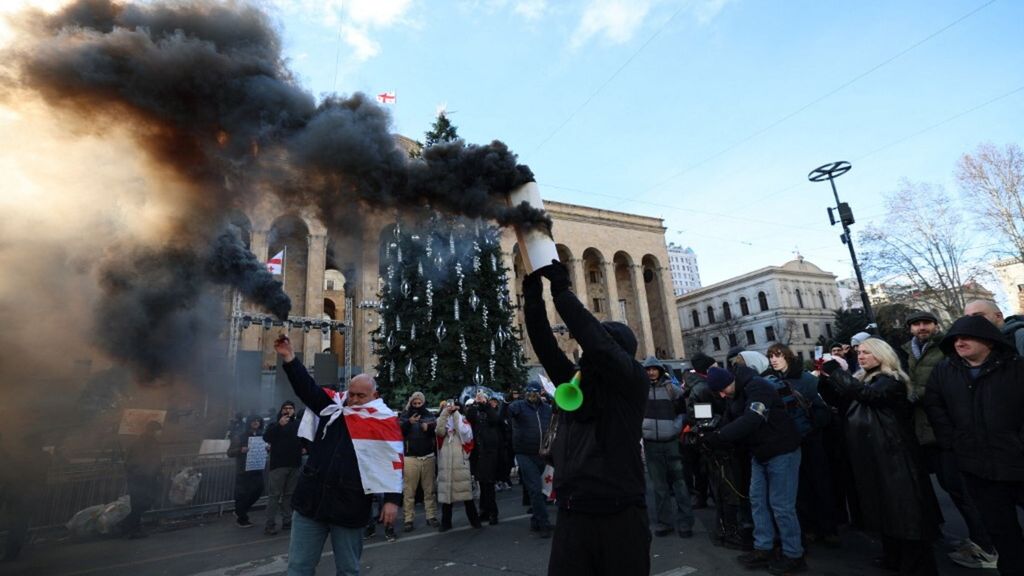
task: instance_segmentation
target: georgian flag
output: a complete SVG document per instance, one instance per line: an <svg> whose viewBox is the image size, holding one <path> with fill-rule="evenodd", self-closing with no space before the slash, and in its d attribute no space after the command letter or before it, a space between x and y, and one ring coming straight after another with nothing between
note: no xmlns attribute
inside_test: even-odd
<svg viewBox="0 0 1024 576"><path fill-rule="evenodd" d="M284 262L285 249L283 249L269 260L266 262L267 270L273 275L282 275Z"/></svg>
<svg viewBox="0 0 1024 576"><path fill-rule="evenodd" d="M394 91L387 91L376 95L376 99L379 103L386 104L392 104L396 103L396 95Z"/></svg>
<svg viewBox="0 0 1024 576"><path fill-rule="evenodd" d="M362 484L366 494L377 493L403 493L404 439L395 413L379 398L361 406L345 406L346 394L338 394L324 388L334 402L323 409L317 417L311 410L306 410L300 423L298 436L313 441L321 417L328 419L323 431L323 436L338 417L343 415L355 451Z"/></svg>

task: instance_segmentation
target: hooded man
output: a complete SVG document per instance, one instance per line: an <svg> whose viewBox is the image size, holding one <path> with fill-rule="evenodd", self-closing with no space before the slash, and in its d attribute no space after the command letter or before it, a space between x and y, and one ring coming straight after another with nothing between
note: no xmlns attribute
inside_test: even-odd
<svg viewBox="0 0 1024 576"><path fill-rule="evenodd" d="M643 424L644 449L648 475L654 488L656 521L655 536L665 537L675 531L683 538L692 538L694 520L689 492L683 472L680 442L686 405L682 391L672 383L659 360L651 355L643 364L649 383L648 395ZM675 515L672 509L672 497L676 500Z"/></svg>
<svg viewBox="0 0 1024 576"><path fill-rule="evenodd" d="M796 500L801 454L801 437L773 384L745 366L735 366L735 375L721 368L712 368L708 375L708 387L730 401L721 428L707 437L707 443L712 447L730 444L740 444L749 448L751 456L751 479L749 495L754 524L754 549L739 556L737 560L746 568L768 568L772 574L786 574L807 570L796 511ZM776 559L773 552L776 533L781 541L783 555Z"/></svg>
<svg viewBox="0 0 1024 576"><path fill-rule="evenodd" d="M583 351L578 364L583 401L578 410L558 413L557 430L551 449L555 469L554 483L559 509L548 569L550 576L646 574L650 571L650 533L645 505L645 482L641 451L642 426L649 382L641 365L635 358L638 343L630 328L619 322L600 322L587 310L570 289L569 271L560 263L556 261L525 277L522 288L526 325L531 344L547 374L556 383L569 383L577 369L559 348L546 314L541 278L547 278L556 310Z"/></svg>
<svg viewBox="0 0 1024 576"><path fill-rule="evenodd" d="M249 510L262 495L264 490L263 470L246 470L247 456L249 449L249 437L262 437L263 419L257 415L251 415L246 418L246 424L244 429L233 436L227 452L228 456L236 458L236 473L234 495L236 525L241 528L248 528L253 526L248 516Z"/></svg>
<svg viewBox="0 0 1024 576"><path fill-rule="evenodd" d="M422 487L427 526L436 527L440 525L437 519L436 482L436 418L426 406L425 395L418 390L411 395L399 420L405 443L405 464L403 478L403 500L404 522L403 531L408 532L414 530L415 498L417 488Z"/></svg>
<svg viewBox="0 0 1024 576"><path fill-rule="evenodd" d="M965 316L954 322L939 346L948 359L933 370L927 385L924 401L926 411L940 446L952 452L970 498L980 514L984 526L998 554L998 571L1003 576L1024 575L1024 542L1016 512L1017 503L1024 495L1024 361L991 322L981 316Z"/></svg>
<svg viewBox="0 0 1024 576"><path fill-rule="evenodd" d="M542 478L545 467L545 463L540 454L541 447L549 426L552 415L552 407L547 403L542 401L542 385L537 381L531 380L525 388L525 399L516 400L509 404L506 413L513 430L513 447L520 477L528 495L531 508L530 530L537 533L544 538L550 537L552 531L546 507L546 498L543 492Z"/></svg>
<svg viewBox="0 0 1024 576"><path fill-rule="evenodd" d="M296 417L295 403L290 400L283 402L276 416L275 420L268 425L262 439L269 445L269 471L268 476L269 484L265 533L269 535L277 535L276 518L280 506L283 529L289 530L291 526L291 499L298 481L298 472L302 462L302 448L298 435L299 421Z"/></svg>

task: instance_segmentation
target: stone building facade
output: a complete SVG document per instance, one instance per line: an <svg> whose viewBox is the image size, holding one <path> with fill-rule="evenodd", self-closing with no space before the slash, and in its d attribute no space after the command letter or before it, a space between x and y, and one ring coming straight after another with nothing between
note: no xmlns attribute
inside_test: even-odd
<svg viewBox="0 0 1024 576"><path fill-rule="evenodd" d="M835 275L822 270L811 262L799 258L781 265L767 267L698 289L676 298L677 313L684 332L684 344L689 355L701 351L721 360L732 346L741 346L748 350L763 352L774 343L786 344L802 359L812 358L820 337L830 341L833 333L834 311L841 306Z"/></svg>
<svg viewBox="0 0 1024 576"><path fill-rule="evenodd" d="M369 212L352 219L346 230L330 230L310 212L284 207L269 193L256 206L236 215L234 220L255 256L263 261L285 249L284 275L285 292L292 298L292 315L343 321L350 312L353 326L347 334L332 332L328 334L292 327L288 334L305 359L314 359L316 353L328 351L338 356L339 366L344 363L346 338L351 338L352 370L371 370L375 363L370 334L380 320L373 305L379 291L380 257L384 243L390 239L396 213ZM639 343L638 356L657 355L670 359L682 355L681 333L672 302L672 286L662 220L554 202L544 203L554 222L554 233L560 258L570 270L575 291L599 319L623 321L635 330ZM255 325L238 332L237 350L262 351L262 368L271 369L276 361L271 342L285 328L264 329ZM505 266L514 271L511 292L519 303L523 268L513 229L504 230L501 242ZM568 355L578 354L574 342L565 334L558 336ZM240 313L260 313L249 302L241 301ZM537 362L528 341L523 342L529 362ZM552 324L560 322L551 308ZM521 310L517 321L522 326Z"/></svg>
<svg viewBox="0 0 1024 576"><path fill-rule="evenodd" d="M1018 259L1011 258L1000 260L993 263L993 267L1007 297L1009 302L1010 310L1003 311L1004 315L1019 314L1024 313L1024 264Z"/></svg>

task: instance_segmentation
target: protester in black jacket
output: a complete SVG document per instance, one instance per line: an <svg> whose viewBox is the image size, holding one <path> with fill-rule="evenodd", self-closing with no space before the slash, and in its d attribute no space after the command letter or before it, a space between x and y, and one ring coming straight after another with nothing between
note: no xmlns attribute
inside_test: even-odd
<svg viewBox="0 0 1024 576"><path fill-rule="evenodd" d="M289 574L313 576L327 536L331 536L336 568L339 573L358 573L362 546L362 534L370 514L373 495L365 492L355 449L344 417L340 416L331 424L331 419L326 416L320 418L308 450L309 456L301 471L292 502L294 511L288 556ZM282 335L273 344L283 362L282 366L296 395L315 414L322 415L334 401L313 379L295 356L290 340ZM359 374L349 382L346 398L347 405L354 406L366 404L378 397L375 381L369 374ZM394 525L401 493L381 493L384 502L379 520L387 526Z"/></svg>
<svg viewBox="0 0 1024 576"><path fill-rule="evenodd" d="M747 366L735 366L735 376L722 368L710 368L707 379L708 388L732 399L722 428L707 437L708 445L743 444L749 448L751 455L751 480L749 497L754 521L754 549L736 558L746 568L767 568L774 574L785 574L806 570L800 527L796 514L796 500L800 461L800 435L773 384L757 375ZM782 556L776 559L773 550L776 533L782 543Z"/></svg>
<svg viewBox="0 0 1024 576"><path fill-rule="evenodd" d="M584 398L582 406L574 412L560 412L551 423L558 426L552 449L555 472L554 483L559 509L547 572L552 576L648 574L650 569L650 533L645 505L645 475L640 453L641 429L648 387L645 372L635 357L638 342L630 329L620 322L598 322L571 291L568 271L557 260L523 279L525 321L530 341L549 377L559 384L570 381L577 369L559 348L548 320L542 295L541 277L547 277L556 310L583 351L579 361L580 383Z"/></svg>
<svg viewBox="0 0 1024 576"><path fill-rule="evenodd" d="M939 346L948 359L934 368L927 384L924 401L926 412L939 444L946 449L952 449L969 493L980 513L998 554L998 570L1003 576L1024 574L1024 545L1015 507L1024 493L1024 361L991 322L980 316L967 316L957 320L947 332Z"/></svg>
<svg viewBox="0 0 1024 576"><path fill-rule="evenodd" d="M467 407L466 416L473 429L474 446L470 461L472 474L480 485L480 501L479 512L481 519L487 519L491 525L498 524L498 511L496 499L495 486L499 473L500 458L504 434L504 421L500 413L496 399L491 398L482 390L476 394L475 402Z"/></svg>
<svg viewBox="0 0 1024 576"><path fill-rule="evenodd" d="M545 469L545 463L540 455L541 447L552 417L552 407L541 399L542 387L538 381L530 381L525 388L526 398L512 402L506 409L506 418L513 428L513 445L519 469L519 476L529 499L528 502L531 507L531 516L530 531L538 532L541 537L550 537L551 531L543 489L543 473Z"/></svg>
<svg viewBox="0 0 1024 576"><path fill-rule="evenodd" d="M922 450L914 433L912 391L909 377L901 370L897 353L883 339L871 338L861 343L858 350L859 371L852 375L833 360L822 366L822 372L828 375L827 383L835 394L851 401L846 418L846 443L853 473L853 486L858 496L859 512L866 529L882 533L883 556L877 563L902 575L933 576L937 570L931 543L938 534L940 512L924 463Z"/></svg>
<svg viewBox="0 0 1024 576"><path fill-rule="evenodd" d="M253 525L249 519L248 512L255 503L262 495L264 490L263 469L255 470L246 470L247 455L249 451L249 437L262 437L263 420L257 415L250 415L246 420L246 428L233 436L227 454L236 459L236 473L234 491L234 497L236 525L242 528L247 528Z"/></svg>
<svg viewBox="0 0 1024 576"><path fill-rule="evenodd" d="M437 444L435 432L436 418L426 406L424 393L417 391L411 395L404 411L400 416L399 421L405 444L405 464L403 472L403 506L404 520L403 531L408 532L414 530L415 506L416 489L422 487L424 505L428 525L432 527L440 526L437 518L436 479L436 456Z"/></svg>
<svg viewBox="0 0 1024 576"><path fill-rule="evenodd" d="M274 421L268 425L263 435L270 451L268 467L269 471L268 476L269 484L265 533L269 535L277 535L276 518L280 507L283 529L290 529L292 512L291 501L298 479L298 475L302 457L302 447L298 434L299 421L296 417L294 403L289 400L283 403Z"/></svg>

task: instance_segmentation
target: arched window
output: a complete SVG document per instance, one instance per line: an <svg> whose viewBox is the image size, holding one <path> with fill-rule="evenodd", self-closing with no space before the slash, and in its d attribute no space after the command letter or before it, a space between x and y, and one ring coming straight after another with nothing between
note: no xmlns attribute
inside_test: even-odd
<svg viewBox="0 0 1024 576"><path fill-rule="evenodd" d="M768 302L766 294L763 291L758 293L758 297L759 305L761 311L768 311Z"/></svg>
<svg viewBox="0 0 1024 576"><path fill-rule="evenodd" d="M744 316L749 315L750 313L747 299L745 297L741 297L739 302L740 304L741 315Z"/></svg>
<svg viewBox="0 0 1024 576"><path fill-rule="evenodd" d="M732 319L731 308L729 302L723 302L722 309L723 307L723 316L724 320L728 320Z"/></svg>
<svg viewBox="0 0 1024 576"><path fill-rule="evenodd" d="M700 327L700 319L698 311L695 308L691 313L692 315L693 327Z"/></svg>
<svg viewBox="0 0 1024 576"><path fill-rule="evenodd" d="M827 308L825 301L825 297L824 296L823 291L819 290L818 293L820 303L822 308Z"/></svg>
<svg viewBox="0 0 1024 576"><path fill-rule="evenodd" d="M706 310L708 321L709 324L713 324L715 323L715 319L714 310L712 306L708 306Z"/></svg>
<svg viewBox="0 0 1024 576"><path fill-rule="evenodd" d="M797 289L796 288L795 293L797 299L798 307L800 308L804 308L804 304L802 296L801 290Z"/></svg>

